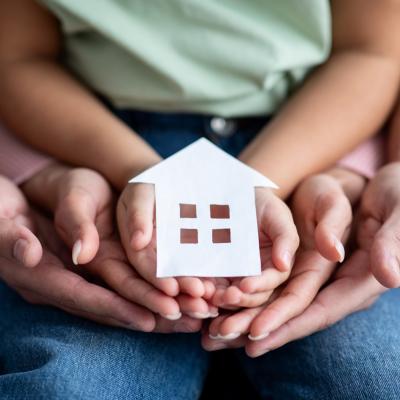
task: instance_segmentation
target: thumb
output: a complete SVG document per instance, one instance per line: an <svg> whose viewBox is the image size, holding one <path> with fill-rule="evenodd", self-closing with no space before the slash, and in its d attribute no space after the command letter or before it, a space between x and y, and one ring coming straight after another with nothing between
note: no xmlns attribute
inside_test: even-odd
<svg viewBox="0 0 400 400"><path fill-rule="evenodd" d="M154 186L149 184L132 184L128 188L127 196L123 202L125 204L127 213L126 214L127 218L126 222L129 236L129 242L134 250L140 250L146 247L150 242L152 238L153 232L154 207L155 201Z"/></svg>
<svg viewBox="0 0 400 400"><path fill-rule="evenodd" d="M388 288L400 287L400 266L399 262L400 258L400 212L398 211L390 216L376 234L371 246L370 255L370 263L371 271L377 280L384 286Z"/></svg>
<svg viewBox="0 0 400 400"><path fill-rule="evenodd" d="M350 202L343 193L335 192L321 196L316 207L316 214L315 243L318 250L322 256L331 261L336 262L343 262L345 255L345 250L342 241L345 240L349 232L350 226L352 219L352 210Z"/></svg>
<svg viewBox="0 0 400 400"><path fill-rule="evenodd" d="M40 261L42 257L42 247L39 241L33 233L26 227L17 223L12 220L0 218L0 257L8 259L10 261L15 263L16 261L26 267L35 267Z"/></svg>
<svg viewBox="0 0 400 400"><path fill-rule="evenodd" d="M99 235L95 223L97 212L97 205L91 195L85 191L79 190L73 190L61 200L58 205L55 214L55 225L58 232L63 239L72 249L72 260L75 265L89 263L96 255L99 248Z"/></svg>

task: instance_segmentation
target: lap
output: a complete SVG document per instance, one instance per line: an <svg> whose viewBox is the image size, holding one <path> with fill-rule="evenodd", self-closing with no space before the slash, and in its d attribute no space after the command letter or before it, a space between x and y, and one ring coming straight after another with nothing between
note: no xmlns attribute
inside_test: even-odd
<svg viewBox="0 0 400 400"><path fill-rule="evenodd" d="M169 335L151 334L106 327L72 316L54 308L31 305L22 300L19 296L0 283L0 396L1 400L14 399L97 399L162 399L166 398L181 399L193 399L199 396L207 368L207 355L201 350L198 336L193 334Z"/></svg>
<svg viewBox="0 0 400 400"><path fill-rule="evenodd" d="M250 378L264 396L271 395L274 400L289 399L382 399L386 400L399 399L400 393L400 290L392 290L381 297L370 309L351 315L328 329L292 343L254 360L243 357L243 363Z"/></svg>

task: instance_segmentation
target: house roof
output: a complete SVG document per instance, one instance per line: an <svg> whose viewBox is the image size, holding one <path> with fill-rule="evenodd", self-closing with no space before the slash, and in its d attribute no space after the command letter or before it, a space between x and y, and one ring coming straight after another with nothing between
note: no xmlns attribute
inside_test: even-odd
<svg viewBox="0 0 400 400"><path fill-rule="evenodd" d="M277 185L260 173L249 167L234 157L228 154L213 144L205 138L201 138L173 155L135 177L128 182L133 183L149 183L156 184L164 181L165 177L169 180L175 177L177 182L188 180L200 183L206 183L212 179L231 184L240 185L249 184L255 187L263 187L278 188Z"/></svg>

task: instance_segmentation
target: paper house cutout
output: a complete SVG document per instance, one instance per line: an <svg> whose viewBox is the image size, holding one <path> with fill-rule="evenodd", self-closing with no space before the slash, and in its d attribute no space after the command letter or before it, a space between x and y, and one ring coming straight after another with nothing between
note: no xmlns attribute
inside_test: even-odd
<svg viewBox="0 0 400 400"><path fill-rule="evenodd" d="M207 140L202 138L130 180L130 183L149 183L155 185L156 208L157 277L184 276L228 277L258 275L261 271L258 231L255 204L255 187L278 188L275 184L264 176L223 151Z"/></svg>

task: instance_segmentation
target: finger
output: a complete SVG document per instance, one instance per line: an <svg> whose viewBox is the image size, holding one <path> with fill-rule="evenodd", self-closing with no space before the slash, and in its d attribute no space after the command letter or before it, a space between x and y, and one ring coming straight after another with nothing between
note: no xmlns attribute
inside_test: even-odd
<svg viewBox="0 0 400 400"><path fill-rule="evenodd" d="M358 252L351 258L347 264L349 271L359 269L360 273L352 275L351 273L340 277L320 292L316 298L304 312L290 320L273 332L266 338L258 342L251 342L250 340L246 346L246 351L249 356L255 357L282 346L291 341L304 337L328 327L352 313L364 309L367 305L371 304L370 300L375 298L378 294L383 292L384 288L378 283L365 265L368 260L366 256Z"/></svg>
<svg viewBox="0 0 400 400"><path fill-rule="evenodd" d="M129 235L129 242L134 250L138 251L146 247L151 242L153 231L154 209L155 199L154 186L149 184L140 184L130 184L129 189L129 195L124 204L127 210L127 227Z"/></svg>
<svg viewBox="0 0 400 400"><path fill-rule="evenodd" d="M51 302L51 300L36 293L32 292L28 290L19 290L20 295L27 301L34 304L49 305L56 306L70 314L75 315L82 318L87 319L100 324L107 325L115 327L119 327L127 329L132 329L136 330L129 322L127 325L125 321L121 321L115 318L109 317L105 317L98 314L89 313L85 311L60 304L56 302Z"/></svg>
<svg viewBox="0 0 400 400"><path fill-rule="evenodd" d="M213 351L221 349L230 347L234 348L243 346L246 338L240 335L240 329L237 327L237 331L226 333L228 334L222 335L219 333L220 329L220 325L226 320L237 314L227 314L213 319L208 328L204 330L202 337L202 345L205 350L209 351ZM238 314L242 314L241 310ZM245 310L246 313L250 310Z"/></svg>
<svg viewBox="0 0 400 400"><path fill-rule="evenodd" d="M210 331L211 338L218 338L223 340L234 339L249 332L250 325L254 318L262 311L263 307L259 306L260 307L256 307L238 311L233 313L220 321L217 327L213 325Z"/></svg>
<svg viewBox="0 0 400 400"><path fill-rule="evenodd" d="M156 316L156 325L153 332L164 333L194 333L200 331L202 324L202 320L192 318L188 316L183 315L179 320L175 321L168 320L159 316Z"/></svg>
<svg viewBox="0 0 400 400"><path fill-rule="evenodd" d="M204 299L200 298L194 298L190 296L183 294L179 294L176 298L179 304L180 309L182 313L196 319L206 319L211 317L215 318L218 314L218 308L214 306L208 304Z"/></svg>
<svg viewBox="0 0 400 400"><path fill-rule="evenodd" d="M290 270L293 264L296 251L299 245L299 239L292 215L288 207L278 197L273 197L271 200L265 203L263 209L261 210L260 225L261 230L269 237L272 242L272 260L275 267L281 271L286 271Z"/></svg>
<svg viewBox="0 0 400 400"><path fill-rule="evenodd" d="M281 285L285 281L286 281L290 274L290 271L286 271L282 272L273 267L266 267L262 272L260 276L251 277L247 277L242 279L239 284L239 288L245 293L251 294L252 293L263 292L272 290Z"/></svg>
<svg viewBox="0 0 400 400"><path fill-rule="evenodd" d="M351 205L344 193L337 191L324 193L320 195L315 206L316 210L316 216L315 241L318 251L326 258L334 262L343 262L345 255L345 250L342 242L345 240L349 232L350 226L352 219L352 210Z"/></svg>
<svg viewBox="0 0 400 400"><path fill-rule="evenodd" d="M95 223L96 217L98 212L96 203L94 197L84 190L73 190L61 200L55 212L55 223L57 231L70 248L72 248L72 260L75 265L89 263L95 256L99 247L99 235Z"/></svg>
<svg viewBox="0 0 400 400"><path fill-rule="evenodd" d="M160 316L156 316L155 321L155 326L152 332L159 333L193 333L198 332L201 328L201 321L188 317L184 316L178 321L171 321ZM139 330L135 328L130 325L125 325L124 323L113 318L103 317L66 307L61 308L67 312L78 316L87 319L91 320L100 324L108 325L116 327L121 328L138 331Z"/></svg>
<svg viewBox="0 0 400 400"><path fill-rule="evenodd" d="M254 320L251 326L249 337L252 340L260 340L268 335L290 319L304 311L314 298L321 287L329 277L334 267L332 263L327 260L314 251L311 251L303 253L296 262L299 273L293 276L281 293L279 297L265 308Z"/></svg>
<svg viewBox="0 0 400 400"><path fill-rule="evenodd" d="M395 288L400 286L400 212L396 211L392 213L392 214L382 226L376 234L371 247L370 254L370 264L372 273L381 284L388 288Z"/></svg>
<svg viewBox="0 0 400 400"><path fill-rule="evenodd" d="M43 298L43 303L53 305L60 308L66 308L85 313L90 314L99 318L109 318L118 321L126 327L129 326L133 329L144 331L153 331L155 324L154 315L149 311L124 299L120 296L113 292L100 286L90 283L74 273L63 268L57 258L45 251L43 257L41 264L29 273L24 275L19 274L19 286L23 287L32 293Z"/></svg>
<svg viewBox="0 0 400 400"><path fill-rule="evenodd" d="M185 293L191 296L196 297L203 297L205 293L205 287L203 283L199 278L189 277L182 277L177 279L181 293Z"/></svg>
<svg viewBox="0 0 400 400"><path fill-rule="evenodd" d="M250 294L242 292L238 287L232 286L226 290L223 296L223 303L225 307L230 305L238 307L244 307L248 308L251 307L255 307L265 303L269 298L273 292L272 290L254 293Z"/></svg>
<svg viewBox="0 0 400 400"><path fill-rule="evenodd" d="M140 250L136 250L132 247L130 230L128 221L132 221L132 214L129 215L130 212L127 207L125 197L129 197L132 190L137 187L144 188L144 191L148 193L149 190L148 185L142 184L133 184L127 188L127 193L123 195L118 203L117 212L118 225L122 243L127 256L130 262L135 269L148 283L164 292L167 296L176 296L179 292L179 286L177 280L173 278L156 278L156 247L150 243L148 246ZM153 225L151 235L156 235L153 232ZM152 207L154 207L154 195L153 200Z"/></svg>
<svg viewBox="0 0 400 400"><path fill-rule="evenodd" d="M357 231L357 241L361 249L363 249L366 251L370 251L376 235L382 226L382 223L376 219L372 217L368 217L361 219L358 224Z"/></svg>
<svg viewBox="0 0 400 400"><path fill-rule="evenodd" d="M203 280L204 288L204 292L203 299L212 301L211 300L216 290L215 282L209 279L205 279Z"/></svg>
<svg viewBox="0 0 400 400"><path fill-rule="evenodd" d="M12 262L16 262L26 267L35 267L40 261L42 257L42 247L39 241L33 233L29 229L22 225L18 224L13 221L8 219L0 218L0 256L7 259Z"/></svg>
<svg viewBox="0 0 400 400"><path fill-rule="evenodd" d="M224 340L220 339L211 339L205 331L202 335L201 342L203 349L207 351L214 351L231 348L238 348L243 347L246 343L246 336L240 336L235 339Z"/></svg>
<svg viewBox="0 0 400 400"><path fill-rule="evenodd" d="M96 271L109 286L126 299L143 306L154 312L159 314L170 320L176 320L180 318L181 314L179 306L176 300L168 296L144 280L135 273L132 267L123 262L116 260L112 260L112 269L109 260L106 266L103 262L98 262L94 261Z"/></svg>

